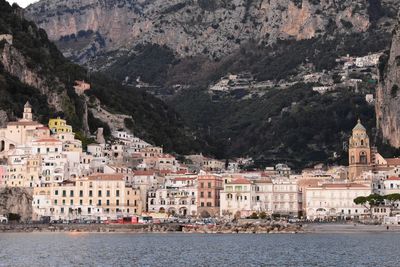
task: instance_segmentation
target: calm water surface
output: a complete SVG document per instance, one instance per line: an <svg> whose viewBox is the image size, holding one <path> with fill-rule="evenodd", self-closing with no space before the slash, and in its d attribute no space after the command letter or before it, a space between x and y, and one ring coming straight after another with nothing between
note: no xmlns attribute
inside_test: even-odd
<svg viewBox="0 0 400 267"><path fill-rule="evenodd" d="M110 234L42 233L24 233L0 234L0 266L372 266L400 266L400 234L387 233L373 234L307 234L285 235L247 235L241 234L233 235L165 234Z"/></svg>

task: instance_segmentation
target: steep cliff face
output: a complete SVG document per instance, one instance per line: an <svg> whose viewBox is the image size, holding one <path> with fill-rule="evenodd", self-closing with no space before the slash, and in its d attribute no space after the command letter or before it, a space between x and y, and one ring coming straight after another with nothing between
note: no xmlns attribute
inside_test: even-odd
<svg viewBox="0 0 400 267"><path fill-rule="evenodd" d="M239 48L241 43L251 40L257 40L264 43L270 43L280 39L307 39L322 35L333 30L344 33L363 32L369 28L371 22L379 18L383 8L390 9L400 5L393 0L344 0L340 1L322 0L201 0L194 1L180 0L116 0L112 1L78 0L43 0L28 7L25 15L34 21L49 34L50 39L57 41L64 54L83 63L101 52L133 47L137 44L148 43L166 45L181 56L190 56L202 54L212 57L219 57Z"/></svg>
<svg viewBox="0 0 400 267"><path fill-rule="evenodd" d="M400 148L400 27L398 26L393 32L394 34L389 57L389 58L385 66L385 59L382 59L381 76L381 80L377 92L376 110L377 124L378 128L384 139L390 143L393 147Z"/></svg>
<svg viewBox="0 0 400 267"><path fill-rule="evenodd" d="M23 222L28 221L32 218L32 194L31 190L27 189L19 188L4 188L0 190L0 215L12 213L20 215Z"/></svg>
<svg viewBox="0 0 400 267"><path fill-rule="evenodd" d="M48 105L52 107L55 111L62 111L64 107L63 106L63 100L68 98L66 93L65 86L61 83L57 81L49 81L45 75L40 75L37 70L28 66L27 60L25 57L18 49L11 45L6 43L1 51L1 55L0 62L3 66L5 71L18 78L22 82L28 85L38 89L40 93L47 96ZM55 88L59 89L56 91L53 89Z"/></svg>
<svg viewBox="0 0 400 267"><path fill-rule="evenodd" d="M10 6L6 0L0 0L0 110L6 111L0 114L0 125L6 119L13 119L20 117L24 103L29 100L33 107L37 120L43 123L47 123L49 118L57 116L64 117L83 141L89 141L84 137L96 131L98 127L104 128L105 134L110 135L110 129L117 129L124 128L134 132L139 137L143 138L156 145L163 145L167 152L190 153L194 150L199 150L199 143L185 125L176 112L158 99L142 91L124 87L105 75L97 74L88 74L84 68L69 61L63 55L49 39L45 31L38 28L34 22L24 19L20 8L16 6ZM76 80L85 80L91 84L91 89L83 95L78 95L73 87Z"/></svg>

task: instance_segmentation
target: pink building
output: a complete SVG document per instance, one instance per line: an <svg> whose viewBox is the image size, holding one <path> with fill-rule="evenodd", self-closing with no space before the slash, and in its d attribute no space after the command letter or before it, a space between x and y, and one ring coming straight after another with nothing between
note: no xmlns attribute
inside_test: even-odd
<svg viewBox="0 0 400 267"><path fill-rule="evenodd" d="M215 216L219 216L220 208L220 193L223 188L223 182L222 177L214 175L199 175L198 178L198 193L197 197L198 199L197 204L198 206L197 211L200 216L205 217Z"/></svg>

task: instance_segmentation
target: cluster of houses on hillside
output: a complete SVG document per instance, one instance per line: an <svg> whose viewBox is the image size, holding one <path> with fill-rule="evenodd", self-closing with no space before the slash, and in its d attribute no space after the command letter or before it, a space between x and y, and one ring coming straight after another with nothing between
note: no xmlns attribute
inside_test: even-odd
<svg viewBox="0 0 400 267"><path fill-rule="evenodd" d="M72 127L62 118L51 118L47 126L34 121L31 107L28 102L25 106L22 118L14 122L9 122L5 128L0 129L0 156L3 160L0 170L0 187L23 187L32 191L33 221L48 218L55 220L72 220L76 219L105 220L144 214L154 217L180 216L185 217L217 217L229 219L241 218L263 213L270 216L304 217L311 220L320 219L349 219L362 218L371 214L371 209L365 206L355 204L354 199L361 196L367 196L373 193L385 195L400 192L400 158L388 159L381 156L371 144L365 129L359 121L354 128L349 143L349 166L335 166L327 169L320 165L297 174L293 173L287 165L281 164L258 171L244 171L239 167L250 163L251 159L238 159L237 161L225 162L199 155L189 155L184 162L180 162L172 155L164 152L163 148L152 145L125 131L112 132L113 142L89 144L83 151L81 141L76 139ZM383 217L391 214L375 212L372 216ZM395 212L395 207L387 207L391 212Z"/></svg>
<svg viewBox="0 0 400 267"><path fill-rule="evenodd" d="M222 96L227 97L233 96L239 99L245 99L254 95L262 96L268 89L275 88L285 89L298 83L313 84L312 90L321 94L336 90L340 88L353 88L358 92L361 87L366 84L373 86L378 80L378 72L377 67L382 53L374 53L359 57L347 55L336 59L337 66L331 70L319 72L300 71L300 73L292 77L289 77L285 80L276 81L272 80L264 81L257 81L251 73L245 72L234 74L228 74L209 86L208 90L215 100ZM366 101L369 103L374 103L373 94L370 92L366 93ZM312 65L307 68L307 70L313 69Z"/></svg>

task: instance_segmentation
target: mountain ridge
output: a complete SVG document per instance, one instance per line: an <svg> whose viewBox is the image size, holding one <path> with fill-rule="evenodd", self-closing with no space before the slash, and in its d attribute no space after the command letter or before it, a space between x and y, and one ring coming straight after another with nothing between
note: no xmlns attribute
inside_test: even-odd
<svg viewBox="0 0 400 267"><path fill-rule="evenodd" d="M105 127L105 133L109 135L110 128L119 127L113 123L113 116L120 114L127 114L126 119L122 121L122 127L130 131L156 145L164 146L167 151L181 153L189 153L200 148L199 142L174 110L158 99L141 90L135 90L121 86L120 84L101 74L88 74L85 69L65 59L61 53L53 43L48 40L46 32L36 27L34 23L23 19L21 9L16 5L11 6L4 0L0 0L0 33L12 36L12 42L0 41L0 87L1 91L0 108L10 121L21 113L24 103L29 100L32 104L37 117L41 122L46 123L49 117L60 116L66 118L80 137L85 140L100 127ZM75 80L85 80L91 83L91 89L87 95L78 95L73 88ZM109 113L109 118L97 118L93 116L99 109ZM126 99L122 105L117 99Z"/></svg>

